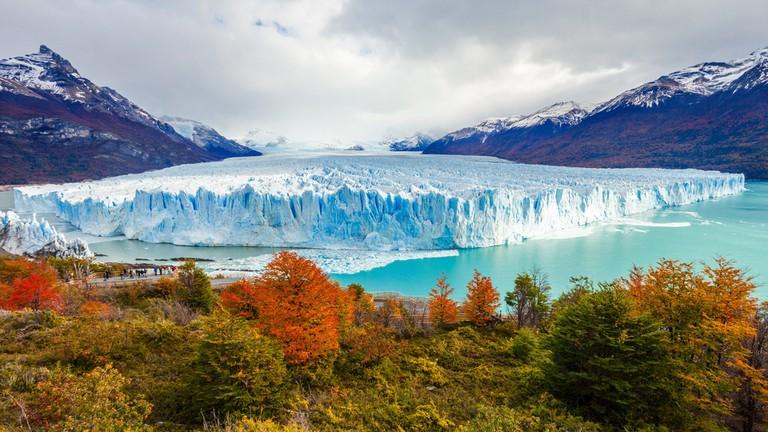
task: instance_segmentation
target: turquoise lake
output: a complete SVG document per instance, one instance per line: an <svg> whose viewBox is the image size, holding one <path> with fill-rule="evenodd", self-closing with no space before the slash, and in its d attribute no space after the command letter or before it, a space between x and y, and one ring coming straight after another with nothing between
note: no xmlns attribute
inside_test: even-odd
<svg viewBox="0 0 768 432"><path fill-rule="evenodd" d="M632 217L628 224L603 225L587 228L576 237L552 239L533 239L521 244L459 251L460 256L396 262L385 267L351 275L334 275L343 284L354 282L360 283L370 291L395 291L410 295L425 296L441 272L446 274L450 283L456 288L455 297L464 297L464 287L475 268L491 277L496 287L502 292L509 290L517 273L528 270L535 266L547 273L555 295L569 288L569 276L584 275L598 281L605 281L626 275L633 265L647 266L664 257L688 261L708 261L719 256L734 260L738 266L748 269L758 285L756 296L768 301L768 193L768 182L749 182L745 193L736 196L650 212Z"/></svg>
<svg viewBox="0 0 768 432"><path fill-rule="evenodd" d="M584 275L598 281L605 281L626 275L633 265L648 266L663 257L689 261L711 261L719 255L734 260L738 266L748 269L758 285L756 296L768 301L768 182L748 182L747 191L737 196L648 212L618 221L555 234L547 238L529 240L519 244L486 248L460 250L458 256L400 261L368 271L352 274L332 274L341 284L360 283L369 291L392 291L413 296L426 296L437 278L444 272L455 289L455 298L462 298L465 293L464 287L475 268L490 276L501 293L509 290L517 273L537 267L548 274L555 295L567 289L569 276ZM94 252L107 256L98 258L107 261L132 261L140 257L148 258L197 257L220 260L262 255L275 249L247 247L195 247L145 243L126 239L94 239L84 236ZM58 220L55 224L60 231L72 231L73 227Z"/></svg>

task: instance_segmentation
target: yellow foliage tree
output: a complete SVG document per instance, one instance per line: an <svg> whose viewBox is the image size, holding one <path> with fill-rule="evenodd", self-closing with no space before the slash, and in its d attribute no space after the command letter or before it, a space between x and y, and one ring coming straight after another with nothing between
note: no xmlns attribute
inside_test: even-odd
<svg viewBox="0 0 768 432"><path fill-rule="evenodd" d="M755 300L751 295L755 287L751 278L731 262L721 258L716 260L715 265L704 265L702 272L696 273L694 264L665 259L644 272L638 268L634 269L624 283L641 312L647 312L661 319L679 362L681 376L688 387L685 394L692 411L709 414L713 420L732 414L731 396L740 386L745 377L761 377L747 361L748 351L742 343L754 335L753 319L756 308Z"/></svg>

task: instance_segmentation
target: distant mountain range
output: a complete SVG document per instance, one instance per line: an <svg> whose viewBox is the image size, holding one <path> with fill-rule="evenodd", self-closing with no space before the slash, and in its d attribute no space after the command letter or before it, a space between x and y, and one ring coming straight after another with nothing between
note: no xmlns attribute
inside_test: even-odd
<svg viewBox="0 0 768 432"><path fill-rule="evenodd" d="M96 85L84 77L64 58L45 46L41 46L39 52L0 61L0 165L0 184L12 184L72 181L145 171L179 164L217 160L228 157L260 154L222 137L212 129L195 122L190 135L186 136L167 123L153 116L114 90Z"/></svg>
<svg viewBox="0 0 768 432"><path fill-rule="evenodd" d="M425 149L425 153L492 155L520 162L591 167L638 167L699 168L744 173L748 178L768 179L768 48L751 53L745 58L728 62L703 63L674 72L627 91L604 103L594 106L584 106L571 102L558 103L530 115L490 119L479 124L450 133L434 142Z"/></svg>

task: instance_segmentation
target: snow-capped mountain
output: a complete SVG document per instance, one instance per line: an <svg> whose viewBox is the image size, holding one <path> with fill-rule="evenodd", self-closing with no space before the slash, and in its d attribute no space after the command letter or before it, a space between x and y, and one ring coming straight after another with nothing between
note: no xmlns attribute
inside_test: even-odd
<svg viewBox="0 0 768 432"><path fill-rule="evenodd" d="M422 151L430 145L434 140L434 138L428 135L421 133L417 133L405 138L388 138L381 142L380 146L392 151Z"/></svg>
<svg viewBox="0 0 768 432"><path fill-rule="evenodd" d="M594 106L583 106L571 101L557 103L541 109L529 115L492 118L484 121L474 126L461 129L451 133L435 141L425 149L425 153L452 153L461 154L465 148L470 148L480 154L496 155L501 148L495 145L498 139L535 142L549 137L578 124L589 115Z"/></svg>
<svg viewBox="0 0 768 432"><path fill-rule="evenodd" d="M213 128L197 121L179 117L167 116L160 116L160 120L172 126L175 131L184 137L212 154L218 154L223 157L240 156L256 156L262 154L255 150L237 143L236 141L226 138Z"/></svg>
<svg viewBox="0 0 768 432"><path fill-rule="evenodd" d="M37 219L33 214L31 219L23 218L12 211L4 212L0 210L0 250L16 255L39 256L52 256L61 258L73 256L78 257L89 257L93 255L86 243L79 239L68 240L46 221Z"/></svg>
<svg viewBox="0 0 768 432"><path fill-rule="evenodd" d="M753 52L745 58L724 62L708 62L681 69L627 91L593 108L580 106L571 102L554 105L531 115L492 119L469 128L460 129L436 140L424 153L469 154L494 155L523 162L600 167L632 167L703 168L745 173L749 178L768 178L768 48Z"/></svg>
<svg viewBox="0 0 768 432"><path fill-rule="evenodd" d="M177 164L217 160L225 156L209 152L177 133L171 126L153 116L128 99L109 87L98 86L80 74L67 59L43 45L36 53L0 60L0 146L2 153L0 160L0 183L12 184L47 181L62 181L86 179L161 168Z"/></svg>
<svg viewBox="0 0 768 432"><path fill-rule="evenodd" d="M735 92L741 90L747 90L755 86L768 83L768 48L750 53L748 57L728 62L707 62L688 67L661 77L657 79L625 92L597 107L595 113L609 111L624 107L636 107L649 108L657 106L668 100L684 95L706 97L722 91ZM747 76L745 82L739 79L751 70L751 76Z"/></svg>
<svg viewBox="0 0 768 432"><path fill-rule="evenodd" d="M490 118L474 126L461 129L446 135L441 139L453 141L475 138L483 139L491 135L503 133L512 129L520 129L533 128L546 125L558 128L576 125L588 115L591 110L571 101L557 103L541 109L531 114L503 117Z"/></svg>

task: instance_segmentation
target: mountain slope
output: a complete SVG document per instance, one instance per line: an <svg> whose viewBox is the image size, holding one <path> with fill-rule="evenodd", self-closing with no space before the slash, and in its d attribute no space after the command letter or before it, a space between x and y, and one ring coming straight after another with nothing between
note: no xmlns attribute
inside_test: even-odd
<svg viewBox="0 0 768 432"><path fill-rule="evenodd" d="M422 151L428 147L435 139L422 133L417 133L413 135L405 138L389 138L381 142L382 147L392 151Z"/></svg>
<svg viewBox="0 0 768 432"><path fill-rule="evenodd" d="M519 127L533 116L511 118L499 127L489 129L484 123L446 135L426 149L425 153L471 154L494 155L523 162L593 167L637 167L702 168L745 173L748 178L768 178L768 48L751 53L748 57L730 62L704 63L682 69L625 92L591 110L575 111L565 123L557 116L545 116L545 122L530 122L531 126Z"/></svg>
<svg viewBox="0 0 768 432"><path fill-rule="evenodd" d="M71 181L144 171L180 164L215 160L223 158L199 147L174 131L172 127L154 117L112 89L98 86L80 75L71 63L45 46L41 46L39 52L0 61L0 172L0 184L11 184Z"/></svg>
<svg viewBox="0 0 768 432"><path fill-rule="evenodd" d="M170 125L178 133L184 137L210 153L224 158L234 156L257 156L262 153L239 144L235 141L224 137L217 131L211 127L199 122L192 120L178 117L166 116L161 116L159 119Z"/></svg>

